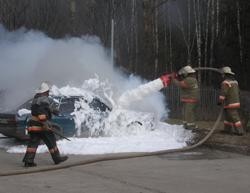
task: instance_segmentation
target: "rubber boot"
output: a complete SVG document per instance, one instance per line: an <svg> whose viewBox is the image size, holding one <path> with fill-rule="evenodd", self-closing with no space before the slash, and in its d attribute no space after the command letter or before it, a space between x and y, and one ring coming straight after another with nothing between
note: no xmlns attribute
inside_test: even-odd
<svg viewBox="0 0 250 193"><path fill-rule="evenodd" d="M60 154L58 150L54 151L56 152L51 153L52 158L55 164L58 164L67 160L68 158L68 156L60 156Z"/></svg>
<svg viewBox="0 0 250 193"><path fill-rule="evenodd" d="M233 134L239 136L243 136L244 135L244 131L243 128L241 128L237 127L239 128L234 128Z"/></svg>
<svg viewBox="0 0 250 193"><path fill-rule="evenodd" d="M36 165L38 164L34 163L35 153L27 152L26 153L23 159L24 165L24 167L33 167L38 166Z"/></svg>
<svg viewBox="0 0 250 193"><path fill-rule="evenodd" d="M232 126L231 126L224 124L224 129L220 131L220 133L225 134L230 134L228 135L232 134Z"/></svg>

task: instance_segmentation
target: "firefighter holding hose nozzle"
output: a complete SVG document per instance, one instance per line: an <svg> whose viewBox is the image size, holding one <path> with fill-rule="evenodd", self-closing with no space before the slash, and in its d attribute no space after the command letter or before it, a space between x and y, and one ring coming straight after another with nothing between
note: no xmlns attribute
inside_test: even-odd
<svg viewBox="0 0 250 193"><path fill-rule="evenodd" d="M178 72L177 77L175 73L172 73L171 78L172 76L172 82L177 86L180 88L180 98L182 105L182 113L183 125L185 129L189 130L193 130L198 129L198 127L195 122L196 120L195 112L199 99L199 91L198 82L196 76L196 71L190 66L189 65L182 67Z"/></svg>
<svg viewBox="0 0 250 193"><path fill-rule="evenodd" d="M38 90L37 90L32 102L31 109L32 118L28 121L27 125L27 129L30 136L30 140L29 140L25 155L23 159L24 165L26 167L33 167L37 165L34 162L36 151L42 139L48 148L53 160L56 165L62 162L67 160L69 158L66 156L61 156L57 147L56 140L55 136L53 132L50 128L52 124L50 121L52 114L57 114L59 113L58 109L53 108L49 99L49 94L50 86L45 82L43 82Z"/></svg>

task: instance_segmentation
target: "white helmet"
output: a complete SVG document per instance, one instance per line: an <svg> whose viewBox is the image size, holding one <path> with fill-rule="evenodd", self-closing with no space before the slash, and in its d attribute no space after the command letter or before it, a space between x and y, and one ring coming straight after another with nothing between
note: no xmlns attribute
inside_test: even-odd
<svg viewBox="0 0 250 193"><path fill-rule="evenodd" d="M230 67L226 66L226 67L221 68L222 73L227 74L235 75L234 71L233 73Z"/></svg>
<svg viewBox="0 0 250 193"><path fill-rule="evenodd" d="M179 76L180 75L184 75L192 73L193 73L197 72L190 66L189 65L185 66L178 71Z"/></svg>
<svg viewBox="0 0 250 193"><path fill-rule="evenodd" d="M42 82L40 86L36 91L36 93L42 93L46 92L50 90L50 88L47 82Z"/></svg>

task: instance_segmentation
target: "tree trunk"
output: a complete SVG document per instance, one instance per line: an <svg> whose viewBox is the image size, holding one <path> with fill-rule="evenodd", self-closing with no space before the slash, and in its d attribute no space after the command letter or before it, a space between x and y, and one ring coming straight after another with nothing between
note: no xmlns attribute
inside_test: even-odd
<svg viewBox="0 0 250 193"><path fill-rule="evenodd" d="M172 24L170 18L170 13L168 13L168 17L169 29L169 58L170 70L172 71L174 70L173 65L173 57L172 42Z"/></svg>
<svg viewBox="0 0 250 193"><path fill-rule="evenodd" d="M191 46L192 48L191 43L191 11L190 0L187 0L188 8L188 41L187 39L188 45L188 51L187 64L190 65L191 65L192 61L191 63Z"/></svg>
<svg viewBox="0 0 250 193"><path fill-rule="evenodd" d="M200 15L200 0L193 0L195 22L196 39L197 47L198 63L198 67L201 67L201 32ZM198 77L198 81L201 82L201 76L199 72Z"/></svg>
<svg viewBox="0 0 250 193"><path fill-rule="evenodd" d="M236 4L237 10L237 23L238 37L239 45L240 61L240 66L242 66L243 62L243 46L242 42L241 27L241 22L240 9L239 0L237 0Z"/></svg>
<svg viewBox="0 0 250 193"><path fill-rule="evenodd" d="M212 12L211 17L211 35L210 50L210 59L209 66L212 67L214 62L214 49L215 33L215 0L212 0L211 5Z"/></svg>
<svg viewBox="0 0 250 193"><path fill-rule="evenodd" d="M207 3L207 9L206 20L205 35L205 44L204 48L205 46L204 55L205 55L204 58L204 67L206 67L208 63L208 44L209 30L210 12L210 8L211 0L208 0Z"/></svg>
<svg viewBox="0 0 250 193"><path fill-rule="evenodd" d="M154 50L155 50L154 53L155 53L154 58L154 79L158 76L159 60L159 41L158 26L158 9L155 9L154 24L155 22L154 29L154 41L155 39L154 43L155 41ZM153 6L156 6L156 2L158 1L155 1L155 5Z"/></svg>
<svg viewBox="0 0 250 193"><path fill-rule="evenodd" d="M216 20L216 37L218 37L219 31L219 20L220 6L220 0L217 0L216 9L216 17L217 15Z"/></svg>

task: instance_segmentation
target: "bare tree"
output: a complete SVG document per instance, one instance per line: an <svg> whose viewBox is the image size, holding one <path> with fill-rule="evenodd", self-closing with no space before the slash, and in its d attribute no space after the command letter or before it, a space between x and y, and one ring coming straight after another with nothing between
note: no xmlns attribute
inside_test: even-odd
<svg viewBox="0 0 250 193"><path fill-rule="evenodd" d="M206 67L208 63L208 45L209 31L210 15L210 10L211 0L208 0L207 3L207 11L206 18L205 33L205 43L204 50L205 48L204 53L204 66Z"/></svg>
<svg viewBox="0 0 250 193"><path fill-rule="evenodd" d="M238 38L239 45L240 61L240 67L243 63L243 46L242 42L241 27L241 22L240 9L239 0L236 1L237 13L237 22Z"/></svg>
<svg viewBox="0 0 250 193"><path fill-rule="evenodd" d="M212 0L211 5L212 12L211 17L211 34L210 49L210 59L209 66L212 66L214 61L214 49L215 33L215 0Z"/></svg>

